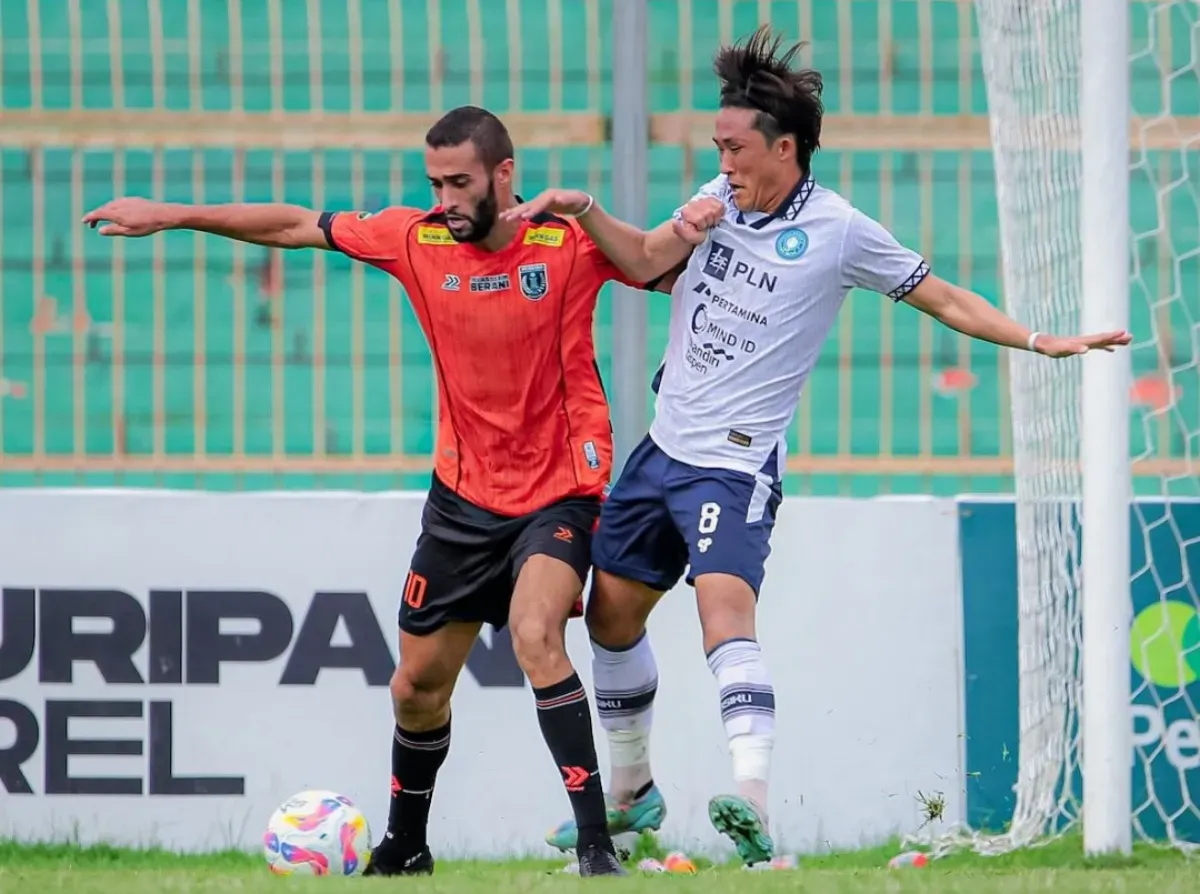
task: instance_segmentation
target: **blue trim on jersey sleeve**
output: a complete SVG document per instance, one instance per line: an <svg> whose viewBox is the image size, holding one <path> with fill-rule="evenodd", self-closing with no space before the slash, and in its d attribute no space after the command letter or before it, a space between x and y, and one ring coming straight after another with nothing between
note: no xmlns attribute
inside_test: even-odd
<svg viewBox="0 0 1200 894"><path fill-rule="evenodd" d="M922 260L914 271L897 287L888 293L888 297L897 302L906 297L930 275L931 269L928 263Z"/></svg>

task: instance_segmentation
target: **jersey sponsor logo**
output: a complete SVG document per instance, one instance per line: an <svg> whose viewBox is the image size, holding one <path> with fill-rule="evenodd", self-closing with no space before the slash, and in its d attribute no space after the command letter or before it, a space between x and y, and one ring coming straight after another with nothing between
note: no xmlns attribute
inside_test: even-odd
<svg viewBox="0 0 1200 894"><path fill-rule="evenodd" d="M523 240L523 245L539 245L557 248L563 246L566 230L556 227L534 227L526 231Z"/></svg>
<svg viewBox="0 0 1200 894"><path fill-rule="evenodd" d="M702 295L711 305L744 321L764 327L768 326L768 316L764 313L748 310L722 296L715 293L701 282L693 289L694 293Z"/></svg>
<svg viewBox="0 0 1200 894"><path fill-rule="evenodd" d="M508 290L511 285L508 274L493 274L495 275L472 276L469 281L469 292L495 292Z"/></svg>
<svg viewBox="0 0 1200 894"><path fill-rule="evenodd" d="M438 245L454 245L455 241L449 230L445 226L429 225L422 225L418 227L417 240L419 244Z"/></svg>
<svg viewBox="0 0 1200 894"><path fill-rule="evenodd" d="M733 279L739 279L759 289L764 289L770 293L774 293L778 280L777 276L765 270L761 271L742 260L734 260L735 253L734 249L714 240L703 268L703 274L724 282L732 271Z"/></svg>
<svg viewBox="0 0 1200 894"><path fill-rule="evenodd" d="M713 239L709 254L705 262L703 270L704 274L724 282L734 255L733 249Z"/></svg>
<svg viewBox="0 0 1200 894"><path fill-rule="evenodd" d="M695 340L690 337L686 357L689 366L695 371L705 373L709 370L720 366L722 360L733 361L736 357L735 351L739 351L743 354L753 354L758 347L754 340L737 335L709 318L707 304L699 303L693 312L690 324L692 334L705 340ZM711 292L702 286L705 292L711 296Z"/></svg>
<svg viewBox="0 0 1200 894"><path fill-rule="evenodd" d="M785 260L796 260L803 256L807 249L809 240L804 230L797 228L788 228L779 234L775 242L775 250L778 256Z"/></svg>
<svg viewBox="0 0 1200 894"><path fill-rule="evenodd" d="M746 448L750 447L752 443L752 437L736 430L730 429L727 434L727 440L735 445Z"/></svg>
<svg viewBox="0 0 1200 894"><path fill-rule="evenodd" d="M694 371L705 374L711 369L718 368L723 360L734 360L734 355L711 341L700 342L689 340L685 361Z"/></svg>
<svg viewBox="0 0 1200 894"><path fill-rule="evenodd" d="M446 273L441 289L448 291L460 291L461 280L459 275L450 273Z"/></svg>
<svg viewBox="0 0 1200 894"><path fill-rule="evenodd" d="M548 293L548 279L547 266L544 262L535 264L523 265L518 267L520 289L523 296L532 301L539 301Z"/></svg>
<svg viewBox="0 0 1200 894"><path fill-rule="evenodd" d="M760 271L753 266L739 260L733 264L732 276L736 279L741 279L757 289L764 289L769 293L774 293L778 277L766 271Z"/></svg>

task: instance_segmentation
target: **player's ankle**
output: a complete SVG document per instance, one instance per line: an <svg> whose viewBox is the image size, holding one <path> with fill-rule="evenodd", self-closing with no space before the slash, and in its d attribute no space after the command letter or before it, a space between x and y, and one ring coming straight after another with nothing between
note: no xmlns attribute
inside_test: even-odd
<svg viewBox="0 0 1200 894"><path fill-rule="evenodd" d="M737 794L747 801L758 813L761 819L765 822L768 815L768 782L764 779L742 779L737 782Z"/></svg>
<svg viewBox="0 0 1200 894"><path fill-rule="evenodd" d="M615 848L605 824L589 824L578 825L576 847L577 851L582 851L590 847L598 847L615 854Z"/></svg>
<svg viewBox="0 0 1200 894"><path fill-rule="evenodd" d="M612 767L610 795L620 803L631 803L644 795L653 785L649 763L640 763L632 766L616 766Z"/></svg>
<svg viewBox="0 0 1200 894"><path fill-rule="evenodd" d="M422 830L388 830L377 846L391 858L398 860L403 860L418 854L427 848L426 836Z"/></svg>

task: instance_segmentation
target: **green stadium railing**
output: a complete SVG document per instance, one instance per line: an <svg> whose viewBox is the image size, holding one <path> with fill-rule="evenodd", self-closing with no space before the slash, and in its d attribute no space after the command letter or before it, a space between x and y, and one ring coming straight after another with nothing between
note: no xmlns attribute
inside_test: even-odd
<svg viewBox="0 0 1200 894"><path fill-rule="evenodd" d="M621 163L609 154L611 0L110 0L13 0L0 4L0 485L109 484L218 488L421 486L427 478L437 402L427 346L397 286L334 255L275 252L180 232L144 240L105 240L77 225L83 210L122 192L182 201L280 200L332 208L430 203L420 158L424 132L443 110L470 101L501 113L515 136L522 189L529 194L555 182L587 187L604 199ZM935 270L1002 301L990 133L970 0L649 0L650 218L658 221L716 169L709 133L716 97L707 61L716 46L766 21L809 40L801 59L825 72L827 119L815 173L929 257ZM1003 491L1011 486L1012 450L1004 352L963 339L910 310L865 293L853 293L797 410L787 488L811 493ZM1174 116L1149 131L1157 182L1134 183L1134 201L1153 202L1157 187L1196 163L1194 152L1180 153L1176 127L1200 132L1200 89L1182 84L1172 97ZM1155 478L1180 472L1186 447L1161 436L1137 472ZM665 343L666 303L648 296L647 382ZM1143 265L1146 288L1164 296L1177 288L1166 258ZM612 318L605 295L596 320L602 372L611 369ZM1158 81L1141 86L1135 69L1133 99L1146 116L1158 110ZM1170 221L1176 237L1194 240L1199 223L1183 204ZM1161 401L1154 364L1138 367L1140 399ZM1188 22L1167 23L1177 34L1167 53L1187 51ZM1189 333L1168 315L1165 330L1186 350ZM1187 382L1183 407L1200 406ZM1138 453L1149 435L1132 431Z"/></svg>

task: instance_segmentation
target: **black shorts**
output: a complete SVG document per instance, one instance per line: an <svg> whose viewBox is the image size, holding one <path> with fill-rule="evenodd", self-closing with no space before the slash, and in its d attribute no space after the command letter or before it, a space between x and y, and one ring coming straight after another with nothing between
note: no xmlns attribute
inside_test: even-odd
<svg viewBox="0 0 1200 894"><path fill-rule="evenodd" d="M506 625L515 582L524 563L531 555L544 554L564 561L578 573L582 585L591 567L591 540L600 510L600 498L568 498L521 517L500 516L464 500L434 476L423 512L422 529L413 554L399 609L399 627L413 635L428 635L450 622L487 622L497 631Z"/></svg>

